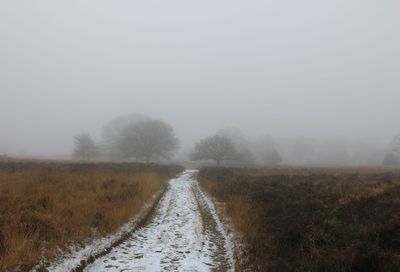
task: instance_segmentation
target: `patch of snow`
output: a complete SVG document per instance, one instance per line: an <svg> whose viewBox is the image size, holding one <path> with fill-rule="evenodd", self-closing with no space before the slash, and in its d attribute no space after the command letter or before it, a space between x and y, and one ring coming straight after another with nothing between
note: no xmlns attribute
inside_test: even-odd
<svg viewBox="0 0 400 272"><path fill-rule="evenodd" d="M229 238L223 229L222 224L212 204L206 196L202 195L203 200L197 199L200 194L200 189L194 175L196 171L188 170L176 178L170 181L166 192L160 201L153 217L149 224L138 230L128 239L119 246L113 249L109 254L98 259L86 268L85 272L116 271L210 271L219 268L220 262L215 258L219 253L224 258L232 258L229 262L230 266L228 271L234 271L233 255ZM211 237L204 229L198 201L204 202L207 206L207 212L212 211L218 226L218 231L225 234L222 240L227 243L224 252L217 252L217 248ZM219 238L221 233L215 233Z"/></svg>
<svg viewBox="0 0 400 272"><path fill-rule="evenodd" d="M176 178L169 181L167 189L158 203L154 213L148 223L134 232L120 244L112 249L108 254L97 259L83 270L87 272L116 271L210 271L234 271L235 266L232 241L218 215L214 205L208 196L201 191L195 176L197 170L187 170ZM109 246L125 232L131 230L136 221L132 222L123 227L118 233L105 239L101 239L78 251L70 258L47 269L54 272L69 271L76 267L82 259L86 259Z"/></svg>
<svg viewBox="0 0 400 272"><path fill-rule="evenodd" d="M46 269L51 272L63 272L70 271L78 267L82 260L86 260L95 255L102 253L106 249L112 246L116 242L131 231L136 228L139 221L149 210L157 197L157 193L149 203L144 206L139 213L128 222L120 227L118 231L106 237L96 239L92 241L83 247L71 246L67 253L61 254L63 257L56 261L50 266ZM32 272L38 271L37 269L33 269Z"/></svg>
<svg viewBox="0 0 400 272"><path fill-rule="evenodd" d="M205 205L208 209L217 225L218 232L222 235L224 240L226 258L228 261L228 266L229 266L227 271L234 272L235 270L234 246L233 239L232 235L229 234L227 226L225 226L219 217L213 201L199 188L199 192L201 196L201 199Z"/></svg>

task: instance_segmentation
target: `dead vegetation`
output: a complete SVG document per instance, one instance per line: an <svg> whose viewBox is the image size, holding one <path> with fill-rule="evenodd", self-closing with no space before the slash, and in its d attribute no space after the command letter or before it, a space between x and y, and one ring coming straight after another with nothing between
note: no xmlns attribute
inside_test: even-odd
<svg viewBox="0 0 400 272"><path fill-rule="evenodd" d="M58 249L63 249L72 244L82 245L90 239L111 233L141 210L144 204L149 202L155 194L160 194L165 187L167 180L181 170L180 167L133 164L97 164L33 163L29 162L21 163L9 162L0 164L0 271L7 271L15 270L22 271L28 271L42 259L51 260L59 253Z"/></svg>
<svg viewBox="0 0 400 272"><path fill-rule="evenodd" d="M217 200L224 204L226 213L234 226L236 237L244 246L240 253L239 271L353 271L357 272L380 271L399 271L400 263L400 175L399 171L383 169L239 169L205 168L198 173L201 186Z"/></svg>

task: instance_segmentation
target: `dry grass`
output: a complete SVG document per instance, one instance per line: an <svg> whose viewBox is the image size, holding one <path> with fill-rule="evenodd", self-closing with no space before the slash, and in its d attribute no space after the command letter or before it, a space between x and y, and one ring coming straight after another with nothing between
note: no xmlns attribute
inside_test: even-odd
<svg viewBox="0 0 400 272"><path fill-rule="evenodd" d="M144 204L149 202L155 194L161 193L165 187L166 181L180 169L176 167L165 167L133 165L92 164L88 165L45 164L39 165L34 163L22 164L9 163L0 165L0 270L5 271L15 269L26 271L36 264L42 256L51 261L56 256L58 248L64 249L68 244L83 244L95 236L105 235L112 232L140 211Z"/></svg>
<svg viewBox="0 0 400 272"><path fill-rule="evenodd" d="M234 225L237 240L244 244L240 260L240 271L353 271L361 272L376 271L399 271L400 263L400 172L386 169L236 169L206 168L199 172L199 179L202 187L215 198L224 204L226 213Z"/></svg>

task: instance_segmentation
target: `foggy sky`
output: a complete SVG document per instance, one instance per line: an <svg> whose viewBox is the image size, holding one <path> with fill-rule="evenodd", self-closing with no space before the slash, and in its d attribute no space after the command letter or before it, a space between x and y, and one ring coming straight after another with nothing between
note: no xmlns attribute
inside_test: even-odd
<svg viewBox="0 0 400 272"><path fill-rule="evenodd" d="M226 126L238 126L250 136L267 133L278 137L303 136L320 138L333 137L373 137L389 142L394 135L400 132L400 1L396 0L270 1L220 1L216 0L188 1L108 1L96 0L72 1L36 0L26 1L2 0L0 4L0 153L39 155L70 154L73 135L83 132L90 133L98 139L102 125L117 116L136 112L162 119L174 126L178 138L187 145Z"/></svg>

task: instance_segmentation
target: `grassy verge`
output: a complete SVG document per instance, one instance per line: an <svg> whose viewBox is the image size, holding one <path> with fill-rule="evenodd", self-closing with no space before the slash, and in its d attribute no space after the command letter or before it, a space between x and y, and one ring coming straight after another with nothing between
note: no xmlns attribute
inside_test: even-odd
<svg viewBox="0 0 400 272"><path fill-rule="evenodd" d="M166 181L182 169L178 167L132 164L88 164L26 163L0 163L0 270L4 271L16 269L20 271L27 271L43 258L50 260L55 258L59 249L64 249L71 244L85 244L90 239L106 235L113 232L120 226L140 211L144 204L149 202L155 194L162 192L166 185Z"/></svg>
<svg viewBox="0 0 400 272"><path fill-rule="evenodd" d="M240 271L247 271L374 271L398 271L400 264L400 172L381 169L235 169L206 168L199 172L199 180L202 188L225 206L225 211L234 226L236 239L245 246L240 253Z"/></svg>

